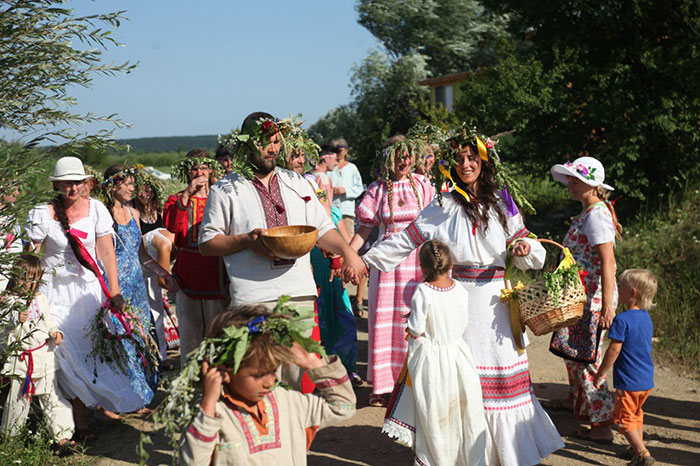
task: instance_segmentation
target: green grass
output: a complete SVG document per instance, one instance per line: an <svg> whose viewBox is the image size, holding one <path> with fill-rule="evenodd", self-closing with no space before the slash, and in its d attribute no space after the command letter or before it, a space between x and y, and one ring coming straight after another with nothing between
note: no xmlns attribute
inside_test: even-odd
<svg viewBox="0 0 700 466"><path fill-rule="evenodd" d="M77 453L71 456L60 458L53 452L51 447L52 441L43 425L40 425L32 430L26 426L20 431L18 435L12 437L3 435L0 439L0 465L48 465L63 466L73 465L86 466L92 464L92 458Z"/></svg>

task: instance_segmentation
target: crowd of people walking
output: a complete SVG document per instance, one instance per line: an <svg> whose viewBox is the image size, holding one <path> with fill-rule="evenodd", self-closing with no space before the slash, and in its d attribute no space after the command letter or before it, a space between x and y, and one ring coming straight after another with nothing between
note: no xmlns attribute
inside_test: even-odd
<svg viewBox="0 0 700 466"><path fill-rule="evenodd" d="M654 463L641 440L641 407L647 396L617 397L608 387L604 373L615 363L615 384L624 379L623 390L649 390L649 358L643 383L632 383L628 368L636 365L623 324L614 317L618 299L614 246L621 229L610 201L602 163L589 156L552 167L552 174L582 206L563 242L586 272L586 302L581 320L552 334L551 351L564 359L570 382L569 397L540 404L531 384L524 329L513 323L510 305L500 299L507 267L542 269L547 252L526 227L517 184L509 184L493 140L464 125L449 133L420 127L388 139L378 153L370 184L365 189L358 168L350 161L348 142L340 137L327 146L316 146L295 121L280 120L262 111L249 114L229 144L220 144L213 159L207 151L193 148L173 170L184 188L166 198L162 184L141 166L110 165L98 182L75 156L58 159L51 178L56 197L30 211L23 234L6 243L7 248L25 238L25 249L1 299L12 311L4 344L19 356L5 362L4 374L16 377L3 410L3 431L14 433L26 418L26 400L35 394L52 420L50 431L60 451L67 454L76 442L95 440L85 413L92 408L109 419L119 419L120 413L148 413L164 369L179 365L168 359L167 349L179 339L181 367L204 341L229 346L230 359L202 362L200 412L182 435L183 461L193 464L305 464L305 452L318 429L352 417L356 401L352 385L371 384L368 405L387 409L383 431L415 450L415 465L533 465L565 445L545 410L568 410L592 426L576 436L601 443L612 442L612 425L622 424L630 442L630 465ZM319 236L312 251L294 258L279 258L262 241L268 229L292 225L313 226ZM368 275L368 355L366 381L358 373L356 316L361 315L363 282ZM624 304L632 310L649 305L654 290L643 288L636 274L628 277ZM288 296L290 305L311 317L296 331L274 319L291 319L279 313L278 297ZM603 338L607 329L624 356L602 354ZM320 359L302 348L307 340L321 343L329 357ZM344 284L349 281L359 285L354 306ZM122 355L123 365L104 357L105 348ZM175 296L176 319L169 311L168 293ZM277 379L290 387L289 393L274 386ZM245 341L232 328L247 331ZM105 330L95 336L93 323Z"/></svg>

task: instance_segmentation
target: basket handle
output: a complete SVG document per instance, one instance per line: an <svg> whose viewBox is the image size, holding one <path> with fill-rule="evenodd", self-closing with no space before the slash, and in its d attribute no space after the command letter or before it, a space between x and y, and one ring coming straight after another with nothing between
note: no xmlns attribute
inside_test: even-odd
<svg viewBox="0 0 700 466"><path fill-rule="evenodd" d="M505 274L506 288L511 289L510 279L512 272L512 264L513 256L509 247L508 252L506 259L506 269ZM548 239L542 238L531 238L538 242L551 244L557 246L563 251L566 248L558 242ZM515 244L516 240L511 244Z"/></svg>
<svg viewBox="0 0 700 466"><path fill-rule="evenodd" d="M535 241L551 244L556 246L563 250L565 249L565 247L559 243L555 241L549 239L539 238L535 238Z"/></svg>

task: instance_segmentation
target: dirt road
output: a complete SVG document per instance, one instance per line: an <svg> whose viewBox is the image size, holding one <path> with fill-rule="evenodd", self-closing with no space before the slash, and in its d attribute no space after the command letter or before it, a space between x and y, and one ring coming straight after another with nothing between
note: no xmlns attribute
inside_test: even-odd
<svg viewBox="0 0 700 466"><path fill-rule="evenodd" d="M657 460L657 464L691 466L700 465L700 382L684 376L657 362L655 378L656 386L645 406L645 427L649 449ZM357 389L358 409L356 416L344 424L320 431L312 446L308 462L310 466L334 466L357 465L378 466L411 465L413 456L409 449L397 444L381 433L384 409L366 406L370 388L365 385ZM153 427L149 421L135 416L127 417L122 421L96 424L100 439L82 458L75 458L76 463L84 461L99 465L122 465L138 463L136 449L140 431L151 432ZM626 448L625 439L616 432L614 445L600 445L574 439L573 434L582 425L567 413L551 413L551 417L563 438L566 447L544 459L541 464L554 466L589 465L624 465L628 462L615 456ZM548 338L531 336L531 343L528 350L532 380L538 397L543 400L563 397L566 393L566 372L561 360L547 352ZM171 454L163 437L155 433L153 437L154 445L146 447L151 454L148 465L171 464ZM366 319L358 319L359 339L359 361L366 361ZM365 376L366 364L362 362L360 366L361 376Z"/></svg>

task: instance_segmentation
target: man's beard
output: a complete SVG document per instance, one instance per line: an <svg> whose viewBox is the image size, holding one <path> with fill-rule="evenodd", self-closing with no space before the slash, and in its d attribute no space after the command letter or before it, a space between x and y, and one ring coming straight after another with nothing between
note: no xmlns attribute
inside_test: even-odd
<svg viewBox="0 0 700 466"><path fill-rule="evenodd" d="M262 156L258 153L254 153L249 155L249 161L253 166L256 172L262 175L267 175L275 169L276 165L276 159L271 159L271 164L272 165L268 166Z"/></svg>

